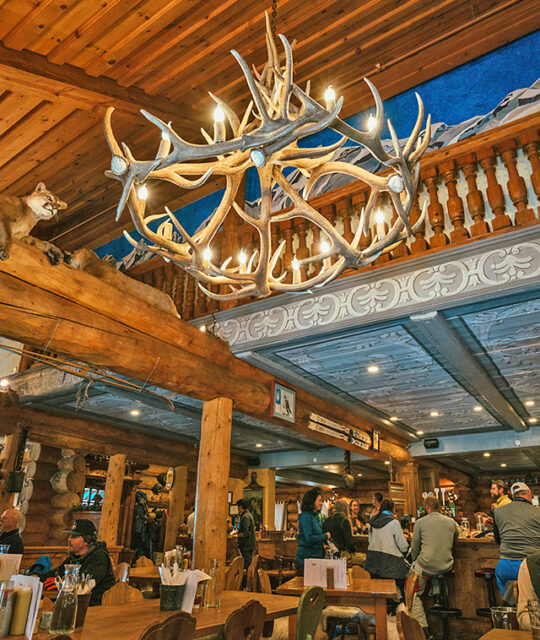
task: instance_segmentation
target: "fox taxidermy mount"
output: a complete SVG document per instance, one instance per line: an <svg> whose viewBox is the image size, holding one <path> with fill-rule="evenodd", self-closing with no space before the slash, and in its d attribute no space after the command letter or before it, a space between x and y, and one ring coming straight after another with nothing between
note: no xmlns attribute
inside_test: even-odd
<svg viewBox="0 0 540 640"><path fill-rule="evenodd" d="M41 220L47 220L55 216L59 210L66 209L68 205L47 189L44 183L40 182L32 194L23 197L4 195L0 195L0 260L8 259L13 239L18 239L39 249L45 254L53 265L62 262L63 258L62 251L50 243L33 237L29 235L34 226Z"/></svg>

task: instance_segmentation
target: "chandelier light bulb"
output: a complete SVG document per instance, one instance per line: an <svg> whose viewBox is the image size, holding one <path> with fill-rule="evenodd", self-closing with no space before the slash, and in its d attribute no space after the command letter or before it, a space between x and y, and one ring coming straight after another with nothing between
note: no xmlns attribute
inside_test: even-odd
<svg viewBox="0 0 540 640"><path fill-rule="evenodd" d="M9 380L6 378L0 380L0 387L5 388L7 388L9 385Z"/></svg>
<svg viewBox="0 0 540 640"><path fill-rule="evenodd" d="M376 210L375 217L375 222L378 224L380 224L384 222L384 215L380 208Z"/></svg>
<svg viewBox="0 0 540 640"><path fill-rule="evenodd" d="M147 200L148 196L148 190L145 184L143 184L138 190L137 195L139 199L140 200Z"/></svg>
<svg viewBox="0 0 540 640"><path fill-rule="evenodd" d="M214 113L214 122L219 123L223 123L225 119L225 115L224 111L220 105L219 105L215 108Z"/></svg>
<svg viewBox="0 0 540 640"><path fill-rule="evenodd" d="M239 254L239 258L238 258L240 266L241 265L246 265L247 261L247 257L243 249L242 249Z"/></svg>
<svg viewBox="0 0 540 640"><path fill-rule="evenodd" d="M368 131L372 131L375 129L377 122L376 118L372 115L374 114L370 114L370 115L367 122L367 127Z"/></svg>
<svg viewBox="0 0 540 640"><path fill-rule="evenodd" d="M292 261L292 266L293 270L298 270L300 266L298 259L295 256Z"/></svg>
<svg viewBox="0 0 540 640"><path fill-rule="evenodd" d="M336 97L335 91L334 90L331 85L326 89L324 96L326 102L335 101Z"/></svg>
<svg viewBox="0 0 540 640"><path fill-rule="evenodd" d="M203 254L203 257L206 262L209 262L211 258L211 251L210 247L208 247L204 250Z"/></svg>
<svg viewBox="0 0 540 640"><path fill-rule="evenodd" d="M330 245L328 241L324 239L320 241L320 247L321 251L325 253L329 251L330 249Z"/></svg>

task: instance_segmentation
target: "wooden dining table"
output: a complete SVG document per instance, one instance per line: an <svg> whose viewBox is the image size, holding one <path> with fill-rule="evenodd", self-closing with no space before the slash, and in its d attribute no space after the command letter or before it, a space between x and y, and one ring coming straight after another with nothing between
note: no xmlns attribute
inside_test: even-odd
<svg viewBox="0 0 540 640"><path fill-rule="evenodd" d="M530 631L513 630L499 629L492 629L485 634L481 636L480 640L532 640L532 632Z"/></svg>
<svg viewBox="0 0 540 640"><path fill-rule="evenodd" d="M375 619L377 640L387 640L387 599L393 599L397 597L397 587L394 580L386 579L353 579L346 589L325 589L326 605L338 605L355 606L375 615ZM276 593L282 595L300 595L305 588L304 583L304 578L298 576L281 585L276 589ZM291 615L290 621L294 625L294 619Z"/></svg>
<svg viewBox="0 0 540 640"><path fill-rule="evenodd" d="M89 608L83 628L71 634L72 640L137 640L147 626L171 615L172 611L160 611L160 603L158 599L145 600L123 605L97 606ZM194 637L197 638L221 632L229 615L249 601L254 599L260 602L266 609L266 620L270 621L278 618L296 615L299 599L295 597L235 591L223 591L220 608L195 608L192 614L196 619L197 623ZM32 637L36 640L45 640L51 638L48 631L42 631ZM9 636L7 640L20 640L22 636Z"/></svg>
<svg viewBox="0 0 540 640"><path fill-rule="evenodd" d="M134 586L143 586L150 585L161 582L158 566L152 565L154 566L131 567L129 571L128 578L128 582Z"/></svg>

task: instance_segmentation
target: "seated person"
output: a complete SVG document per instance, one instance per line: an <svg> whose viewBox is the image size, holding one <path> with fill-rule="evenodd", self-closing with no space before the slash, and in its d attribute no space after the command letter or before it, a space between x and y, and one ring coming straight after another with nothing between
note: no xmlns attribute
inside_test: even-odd
<svg viewBox="0 0 540 640"><path fill-rule="evenodd" d="M2 532L0 536L0 545L9 545L8 553L13 554L23 554L24 548L19 529L23 515L18 509L11 508L4 511L0 517L0 528Z"/></svg>
<svg viewBox="0 0 540 640"><path fill-rule="evenodd" d="M517 615L519 624L521 629L527 631L531 631L530 615L528 609L528 600L540 600L540 550L526 557L521 564L518 575L518 590L519 592L517 606Z"/></svg>
<svg viewBox="0 0 540 640"><path fill-rule="evenodd" d="M111 559L107 551L106 542L97 542L97 531L92 521L87 519L80 519L75 521L72 529L68 532L68 547L70 554L59 566L40 576L42 581L57 574L63 577L65 564L80 564L80 574L90 574L96 583L91 593L90 606L101 605L103 593L115 585L115 578Z"/></svg>

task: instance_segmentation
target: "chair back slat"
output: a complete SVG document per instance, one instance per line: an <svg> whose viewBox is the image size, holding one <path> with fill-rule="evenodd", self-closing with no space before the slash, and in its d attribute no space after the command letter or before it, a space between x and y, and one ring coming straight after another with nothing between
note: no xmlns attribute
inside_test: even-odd
<svg viewBox="0 0 540 640"><path fill-rule="evenodd" d="M154 566L154 564L151 559L150 559L145 556L141 556L136 560L135 565L137 567L143 567Z"/></svg>
<svg viewBox="0 0 540 640"><path fill-rule="evenodd" d="M196 619L186 612L180 611L172 614L165 619L150 625L145 629L139 637L139 640L192 640L195 631L196 623Z"/></svg>
<svg viewBox="0 0 540 640"><path fill-rule="evenodd" d="M420 624L405 611L398 611L397 616L397 627L399 638L401 640L426 640L424 632Z"/></svg>
<svg viewBox="0 0 540 640"><path fill-rule="evenodd" d="M143 600L142 592L125 582L118 582L103 594L102 603L104 605L120 605Z"/></svg>
<svg viewBox="0 0 540 640"><path fill-rule="evenodd" d="M417 572L412 572L407 578L405 586L405 605L408 613L412 612L411 611L415 593L418 581L418 576Z"/></svg>
<svg viewBox="0 0 540 640"><path fill-rule="evenodd" d="M236 591L240 590L244 571L244 561L242 556L236 556L226 570L224 582L224 589L229 590Z"/></svg>
<svg viewBox="0 0 540 640"><path fill-rule="evenodd" d="M271 585L268 573L264 569L259 569L258 572L261 591L263 593L271 594L272 592Z"/></svg>
<svg viewBox="0 0 540 640"><path fill-rule="evenodd" d="M247 591L252 592L258 592L258 573L257 573L259 562L259 555L253 554L252 560L250 566L248 567L247 574L246 587Z"/></svg>
<svg viewBox="0 0 540 640"><path fill-rule="evenodd" d="M325 601L325 597L324 590L318 586L312 586L305 589L300 599L297 611L297 631L296 640L313 640L320 620Z"/></svg>
<svg viewBox="0 0 540 640"><path fill-rule="evenodd" d="M352 575L353 579L370 579L370 575L368 571L365 569L357 565L353 565L351 568Z"/></svg>
<svg viewBox="0 0 540 640"><path fill-rule="evenodd" d="M266 613L265 607L255 600L251 600L243 606L232 613L228 617L224 627L224 640L260 640L263 630Z"/></svg>

